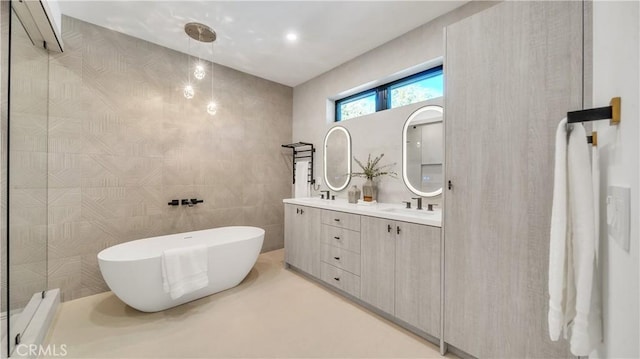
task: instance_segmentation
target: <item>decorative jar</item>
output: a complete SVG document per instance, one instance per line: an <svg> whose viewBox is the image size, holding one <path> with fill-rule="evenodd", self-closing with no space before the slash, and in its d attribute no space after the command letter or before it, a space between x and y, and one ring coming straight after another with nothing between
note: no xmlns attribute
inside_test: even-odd
<svg viewBox="0 0 640 359"><path fill-rule="evenodd" d="M362 189L363 193L363 199L365 202L369 202L376 201L377 195L377 183L375 182L371 179L367 179L367 180L364 184Z"/></svg>
<svg viewBox="0 0 640 359"><path fill-rule="evenodd" d="M358 203L356 202L360 199L361 191L357 186L358 185L353 185L348 191L348 202L351 203Z"/></svg>

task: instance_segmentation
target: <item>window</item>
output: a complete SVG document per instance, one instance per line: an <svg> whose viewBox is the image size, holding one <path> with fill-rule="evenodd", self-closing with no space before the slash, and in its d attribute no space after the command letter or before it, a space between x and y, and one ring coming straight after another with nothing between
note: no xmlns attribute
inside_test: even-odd
<svg viewBox="0 0 640 359"><path fill-rule="evenodd" d="M358 93L340 100L336 101L336 114L335 121L341 121L365 115L384 110L398 107L443 96L443 70L442 65L434 68L421 72L375 88Z"/></svg>
<svg viewBox="0 0 640 359"><path fill-rule="evenodd" d="M352 118L357 117L376 112L377 95L375 90L368 90L370 91L363 92L338 101L336 116L336 121L346 120Z"/></svg>
<svg viewBox="0 0 640 359"><path fill-rule="evenodd" d="M443 76L442 67L438 67L437 71L430 70L399 80L388 86L388 108L394 108L426 100L443 96Z"/></svg>

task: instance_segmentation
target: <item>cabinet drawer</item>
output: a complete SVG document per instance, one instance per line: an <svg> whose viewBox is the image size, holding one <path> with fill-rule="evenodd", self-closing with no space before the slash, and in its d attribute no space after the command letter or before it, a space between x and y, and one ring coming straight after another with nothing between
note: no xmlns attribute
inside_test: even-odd
<svg viewBox="0 0 640 359"><path fill-rule="evenodd" d="M321 232L322 243L328 244L337 247L349 250L356 253L360 253L360 232L354 231L325 224L323 224L322 227L322 234Z"/></svg>
<svg viewBox="0 0 640 359"><path fill-rule="evenodd" d="M360 275L360 269L361 263L359 254L341 248L335 247L325 244L322 245L321 260L324 262L330 264L334 266L350 272L357 275Z"/></svg>
<svg viewBox="0 0 640 359"><path fill-rule="evenodd" d="M360 297L360 277L331 265L323 262L321 265L321 279L326 282L358 298Z"/></svg>
<svg viewBox="0 0 640 359"><path fill-rule="evenodd" d="M324 210L322 213L322 223L338 227L356 231L360 231L360 215L356 215L342 212L338 212L334 211Z"/></svg>

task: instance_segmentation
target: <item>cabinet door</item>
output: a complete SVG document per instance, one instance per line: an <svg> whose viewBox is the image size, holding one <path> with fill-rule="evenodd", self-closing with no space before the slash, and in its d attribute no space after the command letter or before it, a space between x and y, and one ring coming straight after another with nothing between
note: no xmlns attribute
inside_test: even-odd
<svg viewBox="0 0 640 359"><path fill-rule="evenodd" d="M445 238L444 341L476 357L545 358L568 357L567 341L551 342L547 330L549 236L553 177L555 129L568 110L581 108L582 92L582 45L583 2L503 2L446 28L445 87L445 135L446 179L452 181L452 190L445 190L444 221Z"/></svg>
<svg viewBox="0 0 640 359"><path fill-rule="evenodd" d="M440 337L440 228L401 222L397 222L396 226L400 228L400 232L397 236L395 261L396 265L395 288L396 295L395 300L395 316L400 319L436 337Z"/></svg>
<svg viewBox="0 0 640 359"><path fill-rule="evenodd" d="M366 302L390 314L394 314L395 280L395 228L396 230L394 221L363 216L361 216L361 299Z"/></svg>
<svg viewBox="0 0 640 359"><path fill-rule="evenodd" d="M285 212L285 256L287 263L316 277L320 277L320 242L321 220L321 210L314 208L301 206L287 205Z"/></svg>
<svg viewBox="0 0 640 359"><path fill-rule="evenodd" d="M299 247L297 239L298 237L296 233L296 221L299 220L298 216L299 210L297 206L290 204L285 204L285 212L284 225L285 231L284 238L285 258L285 262L294 266L299 267L297 262L298 258Z"/></svg>

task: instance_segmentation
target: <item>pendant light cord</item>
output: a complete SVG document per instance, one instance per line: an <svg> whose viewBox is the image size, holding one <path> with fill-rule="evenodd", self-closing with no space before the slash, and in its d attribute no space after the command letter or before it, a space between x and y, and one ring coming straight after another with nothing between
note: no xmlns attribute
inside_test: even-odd
<svg viewBox="0 0 640 359"><path fill-rule="evenodd" d="M211 43L211 102L213 102L213 58L214 60L213 53L214 53L213 48L213 40Z"/></svg>

